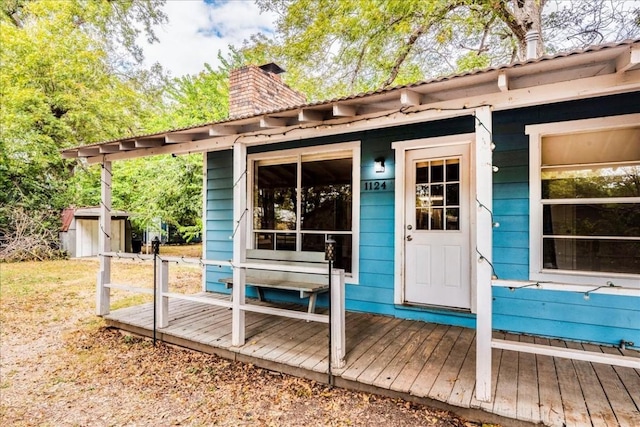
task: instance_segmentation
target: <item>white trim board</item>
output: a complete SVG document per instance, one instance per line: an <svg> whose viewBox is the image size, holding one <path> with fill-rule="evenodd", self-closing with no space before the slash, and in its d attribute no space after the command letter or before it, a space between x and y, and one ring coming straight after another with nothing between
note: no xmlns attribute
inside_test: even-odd
<svg viewBox="0 0 640 427"><path fill-rule="evenodd" d="M543 233L542 224L543 206L541 200L541 156L542 140L543 136L570 134L577 134L596 131L611 130L636 126L640 123L640 114L627 114L587 119L545 123L525 126L525 134L529 134L529 280L536 281L561 283L592 286L601 286L611 282L624 287L635 288L640 288L640 275L619 273L555 270L543 270L542 237Z"/></svg>
<svg viewBox="0 0 640 427"><path fill-rule="evenodd" d="M247 217L249 224L246 237L246 247L252 247L253 243L253 190L254 168L255 162L267 160L274 160L274 164L280 164L278 160L288 158L297 162L305 155L316 155L320 158L329 156L333 153L349 152L352 159L352 228L351 232L352 238L352 270L350 274L345 274L345 283L357 285L359 280L360 255L359 251L360 241L360 191L361 169L361 141L353 141L340 143L305 147L250 154L247 157L247 171L246 175L249 188L246 195ZM298 211L297 220L297 230L300 230L300 214ZM300 183L301 168L298 168L298 183Z"/></svg>
<svg viewBox="0 0 640 427"><path fill-rule="evenodd" d="M405 300L404 291L404 270L405 266L404 253L404 238L405 232L404 228L405 214L405 175L406 167L405 163L406 151L424 148L431 148L464 144L474 145L475 133L466 133L437 137L398 141L393 142L391 146L395 151L395 212L394 241L395 245L394 254L394 304L403 305ZM470 174L473 178L474 162L473 153L470 157ZM475 284L472 271L471 296L475 295ZM474 222L473 217L470 226L470 234L474 235ZM475 194L475 183L472 177L471 192ZM475 312L474 299L472 297L472 311ZM467 115L473 115L475 110L468 110ZM473 214L475 209L470 209ZM470 244L473 248L473 240Z"/></svg>

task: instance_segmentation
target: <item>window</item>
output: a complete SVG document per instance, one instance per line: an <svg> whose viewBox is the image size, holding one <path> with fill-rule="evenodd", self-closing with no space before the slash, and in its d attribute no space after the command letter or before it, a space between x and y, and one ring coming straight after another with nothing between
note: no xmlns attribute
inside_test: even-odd
<svg viewBox="0 0 640 427"><path fill-rule="evenodd" d="M358 212L359 200L359 156L356 152L359 144L341 144L251 156L252 180L252 193L251 202L253 217L252 246L258 249L324 252L325 240L330 236L336 240L337 257L335 266L353 275L355 271L355 256L357 252L357 237L355 227L359 222Z"/></svg>
<svg viewBox="0 0 640 427"><path fill-rule="evenodd" d="M640 274L640 128L638 115L613 118L577 121L562 124L529 126L527 130L535 139L532 149L532 170L531 181L531 263L533 279L546 279L545 274L576 275L585 277L622 278Z"/></svg>
<svg viewBox="0 0 640 427"><path fill-rule="evenodd" d="M460 201L460 158L452 158L454 159L429 160L416 163L416 230L450 230L459 231Z"/></svg>

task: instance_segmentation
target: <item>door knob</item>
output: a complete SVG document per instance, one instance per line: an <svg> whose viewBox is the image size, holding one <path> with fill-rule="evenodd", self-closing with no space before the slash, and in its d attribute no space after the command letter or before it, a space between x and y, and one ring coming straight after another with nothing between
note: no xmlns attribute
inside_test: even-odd
<svg viewBox="0 0 640 427"><path fill-rule="evenodd" d="M412 241L412 237L413 236L409 235L406 237L407 241Z"/></svg>

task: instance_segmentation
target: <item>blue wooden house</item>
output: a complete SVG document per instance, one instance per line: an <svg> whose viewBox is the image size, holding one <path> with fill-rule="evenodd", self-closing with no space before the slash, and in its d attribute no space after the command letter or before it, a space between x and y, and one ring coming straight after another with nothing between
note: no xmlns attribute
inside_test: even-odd
<svg viewBox="0 0 640 427"><path fill-rule="evenodd" d="M204 259L245 262L247 250L268 250L275 254L323 252L327 238L336 240L336 267L345 270L345 310L475 328L478 335L477 395L480 400L489 398L490 348L505 348L593 360L604 357L566 349L544 350L533 344L504 342L490 337L495 330L626 347L640 347L640 40L597 47L310 104L279 81L277 66L245 67L231 77L231 118L219 122L70 149L63 153L66 158L83 157L110 170L110 161L166 153L204 153ZM233 273L230 267L206 266L204 289L214 292L230 292L219 280ZM298 301L298 294L267 288L264 295L269 300ZM607 363L633 365L611 355ZM326 294L321 294L318 304L327 304Z"/></svg>

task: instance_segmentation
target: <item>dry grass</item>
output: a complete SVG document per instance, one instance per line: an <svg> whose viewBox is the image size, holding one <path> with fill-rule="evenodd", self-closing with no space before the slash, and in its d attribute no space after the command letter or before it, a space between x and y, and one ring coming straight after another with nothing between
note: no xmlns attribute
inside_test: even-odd
<svg viewBox="0 0 640 427"><path fill-rule="evenodd" d="M363 393L327 388L323 385L203 354L159 344L155 348L150 342L104 328L102 319L94 315L95 281L98 264L94 259L0 264L0 311L2 355L0 362L0 425L33 426L194 425L245 425L268 426L328 425L465 426L471 425L447 413L404 402ZM113 265L113 281L139 286L152 286L152 271L149 263L118 261ZM200 269L171 265L170 281L173 292L196 292L200 290ZM113 291L112 307L120 307L147 301L148 297Z"/></svg>
<svg viewBox="0 0 640 427"><path fill-rule="evenodd" d="M202 257L202 244L198 243L197 244L179 245L160 245L160 255L179 256L190 257L194 257L198 258ZM150 247L142 246L142 253L151 253Z"/></svg>

